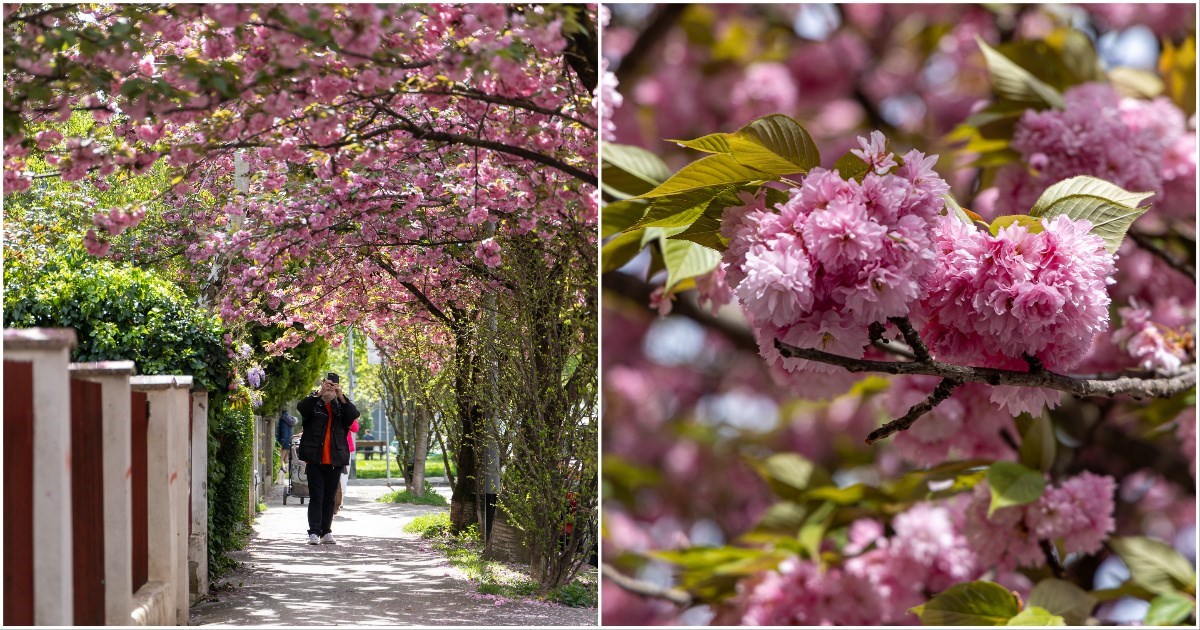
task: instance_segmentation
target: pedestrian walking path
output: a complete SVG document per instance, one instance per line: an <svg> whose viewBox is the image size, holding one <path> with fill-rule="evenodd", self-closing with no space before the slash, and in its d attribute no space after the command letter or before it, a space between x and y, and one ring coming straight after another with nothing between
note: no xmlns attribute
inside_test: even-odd
<svg viewBox="0 0 1200 630"><path fill-rule="evenodd" d="M473 584L459 575L437 551L419 537L401 530L413 518L447 509L427 506L376 503L374 499L390 490L382 485L357 485L351 481L341 510L334 520L333 533L338 545L307 545L306 505L291 497L283 506L280 486L273 488L268 498L268 509L259 515L248 547L234 556L242 565L222 580L233 587L214 591L214 601L205 601L191 608L190 625L257 626L379 625L456 626L580 626L597 624L597 608L572 608L543 602L498 600L478 594Z"/></svg>

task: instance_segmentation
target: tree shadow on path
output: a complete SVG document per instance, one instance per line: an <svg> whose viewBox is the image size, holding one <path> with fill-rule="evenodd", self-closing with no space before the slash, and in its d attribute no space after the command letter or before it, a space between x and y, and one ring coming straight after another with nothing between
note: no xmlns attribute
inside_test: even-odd
<svg viewBox="0 0 1200 630"><path fill-rule="evenodd" d="M549 625L564 626L597 625L597 609L565 607L546 603L508 600L501 603L478 594L473 583L461 578L440 553L416 536L401 530L414 517L446 510L438 507L375 503L373 499L388 490L385 486L351 486L332 528L337 545L307 545L307 504L299 505L294 497L284 506L280 487L273 488L268 499L269 509L259 516L247 548L233 555L242 564L221 581L233 586L215 592L212 599L191 608L190 625L243 625L310 626L323 625L528 626Z"/></svg>

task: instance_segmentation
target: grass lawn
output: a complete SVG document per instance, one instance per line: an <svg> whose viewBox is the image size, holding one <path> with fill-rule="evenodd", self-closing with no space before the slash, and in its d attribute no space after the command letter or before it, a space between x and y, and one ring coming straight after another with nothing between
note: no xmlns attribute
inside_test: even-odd
<svg viewBox="0 0 1200 630"><path fill-rule="evenodd" d="M381 454L377 454L370 460L366 460L364 454L356 452L356 476L361 479L383 479L387 477L386 470L386 463ZM425 475L428 480L445 479L445 469L440 457L436 459L427 459L425 467ZM391 475L393 479L403 479L403 472L398 466L397 462L393 459L391 463Z"/></svg>

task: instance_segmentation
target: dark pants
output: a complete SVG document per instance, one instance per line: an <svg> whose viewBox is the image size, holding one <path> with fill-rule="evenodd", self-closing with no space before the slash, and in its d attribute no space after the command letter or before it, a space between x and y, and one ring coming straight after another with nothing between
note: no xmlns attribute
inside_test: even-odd
<svg viewBox="0 0 1200 630"><path fill-rule="evenodd" d="M335 499L336 493L340 486L340 478L343 467L339 466L316 464L308 464L307 471L310 497L308 509L309 533L321 536L331 532L331 527L334 514Z"/></svg>

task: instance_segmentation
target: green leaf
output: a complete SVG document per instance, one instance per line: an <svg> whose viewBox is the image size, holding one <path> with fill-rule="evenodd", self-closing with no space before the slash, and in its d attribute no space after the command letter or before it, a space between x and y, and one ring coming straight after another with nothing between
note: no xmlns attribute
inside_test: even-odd
<svg viewBox="0 0 1200 630"><path fill-rule="evenodd" d="M1014 224L1025 226L1030 233L1040 233L1045 230L1039 219L1026 215L1003 215L995 218L989 226L989 230L993 236L997 235L1000 230Z"/></svg>
<svg viewBox="0 0 1200 630"><path fill-rule="evenodd" d="M1134 206L1154 194L1153 192L1139 193L1129 192L1103 180L1087 176L1077 176L1051 186L1041 195L1031 211L1029 216L1049 218L1063 214L1075 220L1087 220L1092 224L1091 233L1101 237L1105 242L1107 250L1113 254L1117 251L1130 225L1148 209Z"/></svg>
<svg viewBox="0 0 1200 630"><path fill-rule="evenodd" d="M1111 69L1108 73L1108 80L1120 95L1142 99L1152 99L1162 94L1165 88L1163 81L1157 74L1141 69L1121 66Z"/></svg>
<svg viewBox="0 0 1200 630"><path fill-rule="evenodd" d="M774 154L783 158L805 172L820 165L820 155L815 143L805 129L792 118L781 114L773 114L755 120L742 128L735 135L755 142Z"/></svg>
<svg viewBox="0 0 1200 630"><path fill-rule="evenodd" d="M732 148L729 142L731 134L723 133L714 133L692 140L685 140L673 139L667 141L676 143L681 146L708 153L721 154L732 154Z"/></svg>
<svg viewBox="0 0 1200 630"><path fill-rule="evenodd" d="M1131 581L1151 592L1161 595L1179 591L1195 593L1196 575L1193 565L1168 544L1145 537L1124 537L1111 540L1109 544L1127 565L1131 573Z"/></svg>
<svg viewBox="0 0 1200 630"><path fill-rule="evenodd" d="M1047 414L1043 414L1033 419L1030 427L1022 432L1022 440L1019 452L1020 463L1030 469L1044 472L1049 470L1054 462L1057 450L1057 444L1051 422Z"/></svg>
<svg viewBox="0 0 1200 630"><path fill-rule="evenodd" d="M1002 586L989 581L976 581L955 585L939 594L923 605L910 610L920 617L923 625L969 625L992 626L1004 625L1020 612L1017 597Z"/></svg>
<svg viewBox="0 0 1200 630"><path fill-rule="evenodd" d="M602 150L602 167L603 189L610 194L621 198L640 195L651 190L671 177L671 169L657 156L646 150L635 146L609 143L605 143Z"/></svg>
<svg viewBox="0 0 1200 630"><path fill-rule="evenodd" d="M847 152L835 162L834 168L842 178L847 180L854 179L861 181L864 176L870 171L870 166L861 158L851 152Z"/></svg>
<svg viewBox="0 0 1200 630"><path fill-rule="evenodd" d="M1061 109L1064 105L1062 97L1057 90L1037 78L1028 71L1018 65L990 46L977 35L976 40L984 55L994 90L997 95L1012 101L1052 107Z"/></svg>
<svg viewBox="0 0 1200 630"><path fill-rule="evenodd" d="M683 232L670 237L672 239L687 240L720 252L726 251L728 244L720 233L721 223L708 213L702 215Z"/></svg>
<svg viewBox="0 0 1200 630"><path fill-rule="evenodd" d="M642 227L688 227L704 214L712 200L732 190L734 186L723 186L697 189L676 195L672 195L658 198L653 201L651 206L638 225Z"/></svg>
<svg viewBox="0 0 1200 630"><path fill-rule="evenodd" d="M1067 625L1062 616L1052 614L1043 608L1036 606L1030 606L1010 619L1005 625L1014 626L1063 626Z"/></svg>
<svg viewBox="0 0 1200 630"><path fill-rule="evenodd" d="M1070 196L1083 195L1100 198L1119 205L1135 207L1155 194L1151 192L1140 193L1127 191L1105 180L1089 176L1077 176L1057 182L1046 189L1039 197L1028 214L1035 217L1044 216L1053 204Z"/></svg>
<svg viewBox="0 0 1200 630"><path fill-rule="evenodd" d="M835 507L833 503L825 502L806 519L797 536L801 546L805 551L810 559L816 560L820 558L820 548L822 539L833 518Z"/></svg>
<svg viewBox="0 0 1200 630"><path fill-rule="evenodd" d="M601 211L601 237L606 238L626 230L641 220L649 206L646 202L637 200L625 200L606 204Z"/></svg>
<svg viewBox="0 0 1200 630"><path fill-rule="evenodd" d="M953 216L968 224L973 224L972 219L966 213L962 207L952 195L948 192L943 195L946 210L949 216Z"/></svg>
<svg viewBox="0 0 1200 630"><path fill-rule="evenodd" d="M1192 617L1196 608L1195 601L1179 593L1166 593L1155 598L1151 602L1144 621L1146 626L1171 625L1180 625Z"/></svg>
<svg viewBox="0 0 1200 630"><path fill-rule="evenodd" d="M774 454L763 461L755 463L755 467L763 478L768 482L774 492L782 498L801 502L805 491L811 485L826 485L829 481L829 475L807 459L797 454L789 453Z"/></svg>
<svg viewBox="0 0 1200 630"><path fill-rule="evenodd" d="M987 479L991 494L991 500L988 513L989 518L997 509L1031 503L1041 497L1045 487L1045 482L1043 474L1012 462L997 461L988 468Z"/></svg>
<svg viewBox="0 0 1200 630"><path fill-rule="evenodd" d="M644 246L643 242L644 230L621 233L614 237L601 248L602 269L605 273L619 269L629 262Z"/></svg>
<svg viewBox="0 0 1200 630"><path fill-rule="evenodd" d="M1038 583L1029 594L1028 606L1038 606L1053 614L1063 617L1068 625L1082 625L1091 614L1096 605L1098 600L1080 587L1068 581L1055 578L1047 578Z"/></svg>
<svg viewBox="0 0 1200 630"><path fill-rule="evenodd" d="M802 505L791 501L781 501L770 506L760 519L755 529L760 532L778 532L794 537L804 523L807 512Z"/></svg>
<svg viewBox="0 0 1200 630"><path fill-rule="evenodd" d="M742 165L729 155L719 154L703 158L686 166L663 183L652 190L638 195L639 198L656 198L700 189L723 186L729 184L740 184L762 180L769 176L762 172Z"/></svg>
<svg viewBox="0 0 1200 630"><path fill-rule="evenodd" d="M714 270L721 260L721 253L699 244L686 240L671 239L664 237L660 242L663 258L668 274L665 291L669 292L686 279L693 278L709 273Z"/></svg>

